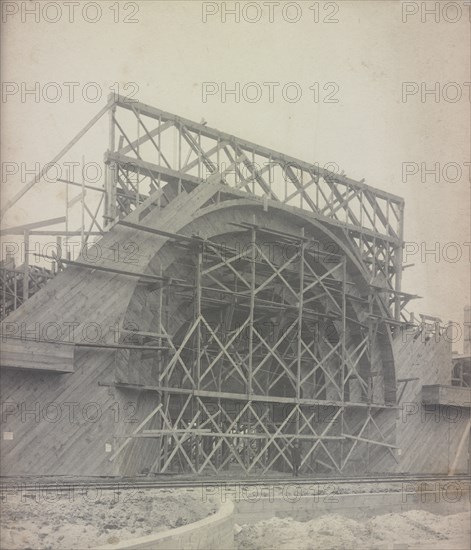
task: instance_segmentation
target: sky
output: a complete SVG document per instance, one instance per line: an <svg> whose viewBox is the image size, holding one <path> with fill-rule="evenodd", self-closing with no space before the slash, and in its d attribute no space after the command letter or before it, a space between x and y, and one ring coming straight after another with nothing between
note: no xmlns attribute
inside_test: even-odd
<svg viewBox="0 0 471 550"><path fill-rule="evenodd" d="M2 135L2 201L10 198L32 175L24 172L47 163L105 104L108 93L115 91L195 121L206 120L210 126L321 166L333 162L349 176L406 198L405 222L406 264L415 264L404 271L403 290L422 296L408 310L462 323L464 305L470 304L470 184L470 9L462 2L440 3L436 12L425 12L424 4L433 8L435 2L364 1L232 2L165 1L119 2L44 2L2 2ZM8 212L3 222L5 227L55 216L63 205L63 190L55 183L41 182ZM87 135L75 154L101 160L108 145L106 118ZM239 86L239 97L223 92ZM27 89L37 89L36 95L23 93Z"/></svg>

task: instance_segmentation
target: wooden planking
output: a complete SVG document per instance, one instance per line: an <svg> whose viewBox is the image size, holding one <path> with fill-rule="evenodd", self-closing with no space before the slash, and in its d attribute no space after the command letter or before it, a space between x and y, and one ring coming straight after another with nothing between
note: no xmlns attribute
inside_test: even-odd
<svg viewBox="0 0 471 550"><path fill-rule="evenodd" d="M51 371L60 373L72 373L74 370L74 345L59 344L52 342L41 342L27 341L19 339L4 339L1 345L0 354L0 367Z"/></svg>
<svg viewBox="0 0 471 550"><path fill-rule="evenodd" d="M111 398L97 383L101 372L112 365L113 353L108 351L93 352L94 368L87 368L86 364L93 357L91 352L79 351L76 358L76 369L73 375L67 375L59 377L55 374L34 372L26 376L18 371L13 375L2 372L2 399L14 407L13 414L6 417L2 429L13 432L14 440L5 442L2 448L2 473L20 474L25 472L51 474L75 471L86 473L88 468L96 468L100 465L93 466L93 461L98 462L97 446L102 451L102 443L112 420L108 409ZM93 422L93 412L98 406L101 413L100 421ZM66 456L69 464L62 464Z"/></svg>
<svg viewBox="0 0 471 550"><path fill-rule="evenodd" d="M131 450L132 461L124 455L120 461L110 463L104 446L108 443L114 448L116 438L126 435L133 425L123 417L125 405L130 402L129 395L119 391L111 392L99 382L115 377L116 350L103 349L81 349L76 352L74 372L63 377L48 373L22 372L20 376L12 370L2 370L2 401L10 404L14 410L6 418L2 430L14 433L13 440L5 441L2 447L2 474L9 475L38 474L111 475L115 473L135 473L140 462ZM77 323L74 333L76 341L83 341L83 329L90 323L97 323L101 329L103 341L113 342L116 336L113 329L122 323L124 312L138 283L136 278L72 267L61 273L6 320L10 332L24 322L30 330L39 325L39 331L49 323L57 323L64 328L64 322ZM101 265L113 266L113 247L117 242L122 246L130 242L139 243L138 264L126 264L126 269L140 272L167 241L154 235L143 237L141 233L116 226L100 242L102 252ZM184 192L157 217L151 211L142 221L148 225L177 231L188 222L188 217L210 198L216 191L213 187L202 186L189 197ZM155 406L155 396L145 392L132 402L136 409L131 420L142 418ZM94 422L84 417L84 409L91 403L96 403L101 413L100 421ZM47 415L53 416L54 408L63 412L58 422L51 422ZM155 457L155 449L150 445L149 452L144 454L141 461ZM67 411L70 406L76 407L73 421L68 417ZM117 416L117 408L121 407L121 416Z"/></svg>
<svg viewBox="0 0 471 550"><path fill-rule="evenodd" d="M455 411L437 404L422 405L422 386L427 385L449 385L451 381L451 343L443 338L426 340L420 335L416 338L404 331L397 336L394 345L398 379L419 378L408 382L401 401L401 406L396 423L397 427L397 441L402 450L397 471L416 473L442 473L447 474L456 453L458 444L469 419L469 410L460 408ZM462 457L457 466L457 472L465 472L468 465ZM399 394L403 383L398 383Z"/></svg>

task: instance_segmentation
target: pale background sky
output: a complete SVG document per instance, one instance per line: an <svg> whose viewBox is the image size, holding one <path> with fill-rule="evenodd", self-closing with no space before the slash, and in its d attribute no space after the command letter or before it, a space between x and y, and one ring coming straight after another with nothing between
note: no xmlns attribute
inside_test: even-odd
<svg viewBox="0 0 471 550"><path fill-rule="evenodd" d="M266 6L259 22L221 20L222 3L218 3L219 13L202 22L202 2L192 1L157 1L127 2L137 6L136 23L115 23L110 6L117 3L101 1L102 15L98 23L87 23L81 15L82 1L73 23L69 23L65 6L60 22L49 23L41 16L38 24L29 16L25 24L21 20L22 1L17 3L20 11L2 24L2 81L23 84L58 82L65 93L60 102L35 101L30 95L23 103L19 94L5 98L2 104L2 162L25 162L28 166L49 161L104 104L113 83L136 83L138 100L196 121L204 117L210 126L313 163L335 162L351 177L406 198L405 239L428 248L456 241L461 247L462 259L454 263L446 262L441 254L438 264L430 254L424 262L417 253L405 261L416 265L405 271L403 290L424 296L408 309L462 322L464 305L470 302L470 250L463 244L470 241L470 192L469 169L463 164L470 161L470 89L462 84L470 81L470 37L469 10L461 1L462 16L455 24L445 21L442 13L437 24L430 15L424 23L418 13L403 23L401 1L338 1L337 23L322 23L331 8L319 4L321 22L313 23L312 1L297 2L302 18L293 24L282 18L282 2L274 6L274 22L270 23ZM7 226L61 215L59 193L54 185L41 183L30 196L10 210L3 223ZM235 102L232 95L223 103L219 94L202 101L202 82L239 84L280 82L271 104L266 89L258 103ZM460 164L463 172L460 181L421 182L420 173L402 183L402 162ZM461 85L463 98L455 103L429 96L422 103L419 94L402 102L402 82L442 86L451 81ZM101 160L107 147L106 120L93 131L77 155ZM339 103L315 103L309 85L337 82ZM103 99L97 103L84 101L79 92L89 82L97 82L103 90ZM299 101L291 104L282 98L280 87L289 82L297 82L304 93ZM3 183L2 200L13 195L23 184L18 174ZM80 82L78 97L70 104L64 82ZM121 2L121 19L133 12ZM226 7L234 8L235 2L225 2Z"/></svg>

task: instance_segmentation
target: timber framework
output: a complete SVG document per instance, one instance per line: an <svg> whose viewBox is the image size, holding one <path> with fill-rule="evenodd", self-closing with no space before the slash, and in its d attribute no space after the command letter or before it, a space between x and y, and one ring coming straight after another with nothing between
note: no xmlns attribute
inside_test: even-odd
<svg viewBox="0 0 471 550"><path fill-rule="evenodd" d="M416 296L402 291L404 199L355 180L139 102L112 95L107 104L52 161L57 163L77 148L90 128L110 117L102 185L60 178L64 199L63 215L5 229L4 234L27 250L22 263L18 264L13 246L1 263L2 371L3 432L8 434L2 449L3 474L123 475L180 473L216 476L226 471L260 476L291 470L292 443L300 443L302 472L337 474L373 472L458 473L468 469L470 378L456 367L452 374L451 346L441 320L423 315L418 321L405 308ZM3 213L33 194L42 172L5 204ZM446 422L445 409L456 406L458 421ZM45 253L33 243L52 241L56 244Z"/></svg>

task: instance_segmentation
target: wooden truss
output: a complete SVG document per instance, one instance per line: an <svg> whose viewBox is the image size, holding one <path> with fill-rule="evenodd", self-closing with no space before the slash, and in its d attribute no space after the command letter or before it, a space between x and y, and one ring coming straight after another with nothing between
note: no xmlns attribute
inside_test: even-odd
<svg viewBox="0 0 471 550"><path fill-rule="evenodd" d="M183 189L189 189L212 178L240 191L302 209L313 214L347 240L365 272L374 284L378 283L384 306L397 322L404 321L400 311L411 297L401 292L404 202L402 198L322 168L314 163L308 163L136 101L112 94L107 104L64 148L51 162L60 161L105 114L109 114L109 146L105 158L105 181L100 185L89 185L86 181L58 180L65 188L64 220L43 220L26 235L22 228L5 228L3 235L24 235L25 240L41 236L55 236L63 239L63 245L75 238L83 246L93 237L100 236L119 219L125 219L139 206L165 206ZM2 214L12 207L45 175L41 172L4 205ZM64 259L75 260L68 254Z"/></svg>
<svg viewBox="0 0 471 550"><path fill-rule="evenodd" d="M373 282L379 278L392 301L396 320L400 321L402 263L404 202L402 198L308 163L141 103L134 102L118 97L112 111L112 124L110 148L105 158L109 167L107 219L126 216L141 202L141 193L149 194L158 189L156 201L165 204L171 199L162 188L170 182L177 190L191 188L213 176L231 187L260 197L264 197L311 212L319 219L341 232L356 252L358 260ZM127 198L119 201L115 189L121 190Z"/></svg>

